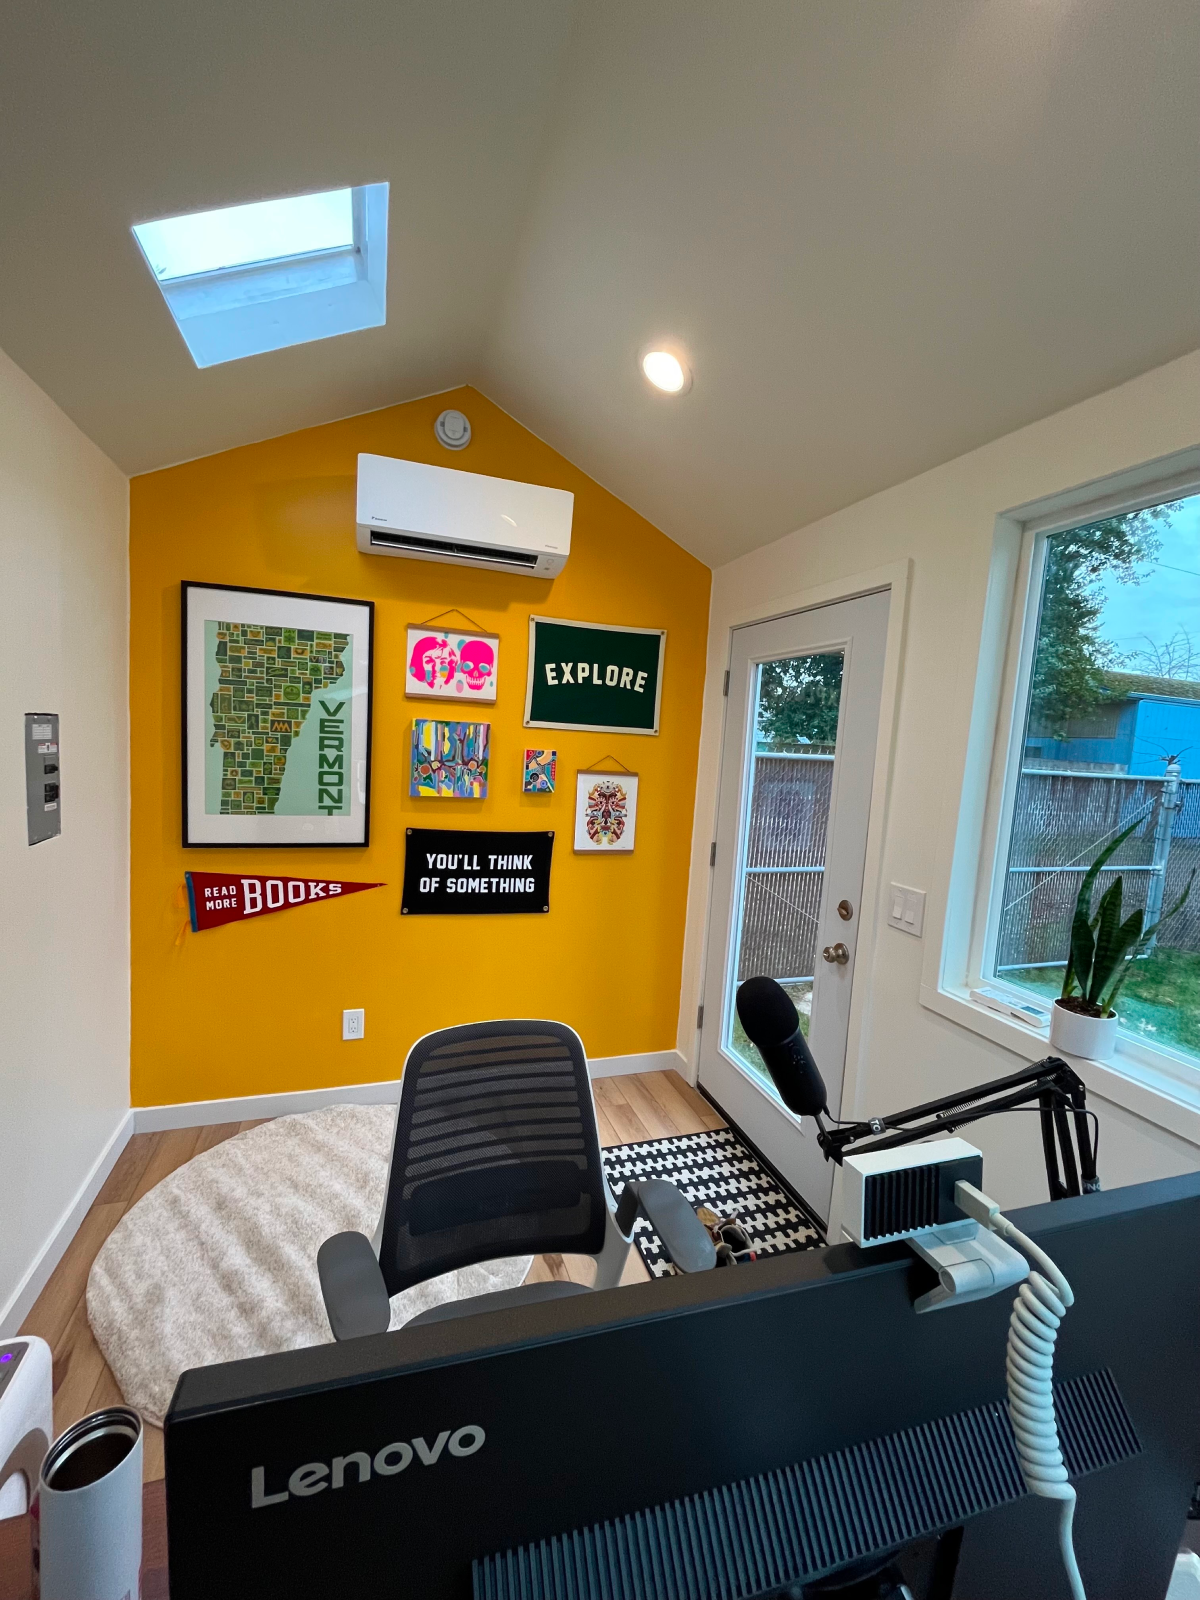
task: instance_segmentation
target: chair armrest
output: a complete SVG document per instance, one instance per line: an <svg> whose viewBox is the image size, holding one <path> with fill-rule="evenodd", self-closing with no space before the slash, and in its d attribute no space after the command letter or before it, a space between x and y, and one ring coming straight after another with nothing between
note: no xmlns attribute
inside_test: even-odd
<svg viewBox="0 0 1200 1600"><path fill-rule="evenodd" d="M317 1267L325 1308L334 1337L337 1341L387 1331L390 1321L390 1304L381 1269L368 1239L361 1232L346 1231L326 1239L317 1253Z"/></svg>
<svg viewBox="0 0 1200 1600"><path fill-rule="evenodd" d="M616 1214L617 1226L626 1238L630 1236L639 1211L645 1215L655 1229L675 1266L684 1273L708 1270L716 1266L716 1249L708 1232L677 1186L666 1179L629 1180L622 1191Z"/></svg>

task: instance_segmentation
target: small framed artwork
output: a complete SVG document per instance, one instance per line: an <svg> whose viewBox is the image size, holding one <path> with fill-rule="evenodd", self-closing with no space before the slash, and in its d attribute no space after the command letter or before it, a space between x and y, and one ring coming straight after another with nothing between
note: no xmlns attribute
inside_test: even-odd
<svg viewBox="0 0 1200 1600"><path fill-rule="evenodd" d="M556 768L557 752L552 749L537 749L527 748L524 753L523 779L522 788L524 793L554 793L556 785Z"/></svg>
<svg viewBox="0 0 1200 1600"><path fill-rule="evenodd" d="M483 799L487 797L490 724L481 722L447 722L416 718L413 723L410 795L416 798Z"/></svg>
<svg viewBox="0 0 1200 1600"><path fill-rule="evenodd" d="M635 843L639 777L634 772L578 771L577 776L574 847L576 853L628 853L633 851Z"/></svg>
<svg viewBox="0 0 1200 1600"><path fill-rule="evenodd" d="M499 636L463 630L442 631L422 624L408 626L405 691L409 697L456 701L460 704L495 703L497 696Z"/></svg>
<svg viewBox="0 0 1200 1600"><path fill-rule="evenodd" d="M186 581L182 585L182 690L183 844L187 846L364 846L369 838L373 626L374 602Z"/></svg>

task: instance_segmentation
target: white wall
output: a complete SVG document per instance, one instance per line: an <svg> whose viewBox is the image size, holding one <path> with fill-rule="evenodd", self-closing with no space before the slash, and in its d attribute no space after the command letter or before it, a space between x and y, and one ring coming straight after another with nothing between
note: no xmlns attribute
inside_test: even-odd
<svg viewBox="0 0 1200 1600"><path fill-rule="evenodd" d="M95 1186L119 1142L129 1106L128 772L127 591L128 499L126 478L9 359L0 352L0 633L5 659L0 745L4 752L0 782L0 1334L15 1331L72 1229L59 1230ZM27 844L24 780L24 712L57 710L62 720L62 835L32 847Z"/></svg>
<svg viewBox="0 0 1200 1600"><path fill-rule="evenodd" d="M884 729L890 779L871 820L882 851L877 881L864 886L862 915L874 917L874 945L859 960L846 1087L847 1115L892 1110L1016 1069L1023 1061L1005 1046L921 1005L924 942L878 924L878 885L896 881L930 890L926 937L938 938L945 910L947 868L958 818L997 516L1006 510L1195 445L1200 439L1200 351L808 526L715 571L678 1047L695 1068L697 1045L694 1023L700 988L723 708L721 689L732 623L786 609L780 598L812 590L853 589L856 575L909 561L911 578L894 725ZM1103 1100L1090 1082L1090 1103L1102 1114L1101 1172L1106 1188L1200 1167L1200 1149L1191 1139L1164 1131L1129 1106L1154 1110L1152 1095L1118 1095L1126 1104ZM980 1124L972 1135L985 1149L989 1190L1008 1205L1046 1198L1036 1117L1016 1113ZM1169 1119L1194 1133L1199 1117Z"/></svg>

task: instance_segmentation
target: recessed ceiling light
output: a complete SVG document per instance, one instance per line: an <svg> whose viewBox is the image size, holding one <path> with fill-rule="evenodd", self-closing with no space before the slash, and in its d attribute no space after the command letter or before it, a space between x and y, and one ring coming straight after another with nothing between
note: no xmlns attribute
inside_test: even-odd
<svg viewBox="0 0 1200 1600"><path fill-rule="evenodd" d="M667 393L678 394L685 392L691 385L691 371L678 356L667 350L653 348L643 355L641 363L644 375L655 387Z"/></svg>
<svg viewBox="0 0 1200 1600"><path fill-rule="evenodd" d="M196 364L200 367L385 324L388 184L376 184L223 208L139 224L132 231Z"/></svg>

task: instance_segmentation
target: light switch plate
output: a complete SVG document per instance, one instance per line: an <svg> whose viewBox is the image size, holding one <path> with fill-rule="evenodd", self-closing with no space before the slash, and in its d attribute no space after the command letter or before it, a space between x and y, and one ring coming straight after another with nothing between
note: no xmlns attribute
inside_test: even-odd
<svg viewBox="0 0 1200 1600"><path fill-rule="evenodd" d="M894 883L888 886L887 921L889 925L916 937L922 937L925 909L926 892Z"/></svg>
<svg viewBox="0 0 1200 1600"><path fill-rule="evenodd" d="M361 1040L365 1034L365 1008L356 1008L343 1010L343 1029L342 1036L344 1041Z"/></svg>

